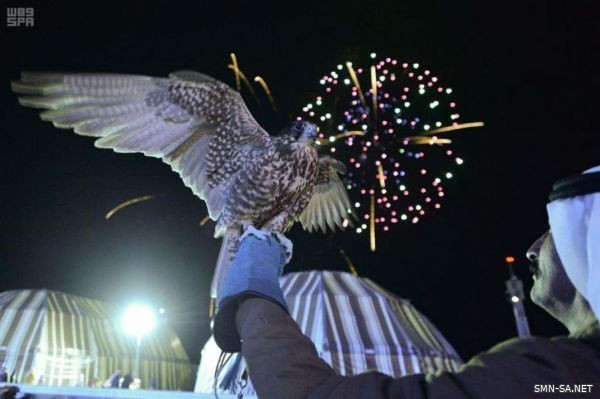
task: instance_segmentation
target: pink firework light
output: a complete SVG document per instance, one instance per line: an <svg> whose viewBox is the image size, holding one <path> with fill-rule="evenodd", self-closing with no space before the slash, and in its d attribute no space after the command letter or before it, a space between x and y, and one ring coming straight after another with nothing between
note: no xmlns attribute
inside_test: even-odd
<svg viewBox="0 0 600 399"><path fill-rule="evenodd" d="M318 144L327 152L346 163L349 170L344 180L360 222L354 227L357 234L369 232L371 250L375 251L376 232L387 232L400 223L417 223L424 217L441 208L445 194L444 183L450 179L464 161L450 148L451 140L436 135L464 128L483 126L481 122L459 124L461 116L453 96L453 90L435 74L416 63L401 62L389 57L376 61L376 55L372 53L370 67L358 67L349 62L340 65L320 79L322 93L302 108L302 114L298 118L312 121L319 127Z"/></svg>

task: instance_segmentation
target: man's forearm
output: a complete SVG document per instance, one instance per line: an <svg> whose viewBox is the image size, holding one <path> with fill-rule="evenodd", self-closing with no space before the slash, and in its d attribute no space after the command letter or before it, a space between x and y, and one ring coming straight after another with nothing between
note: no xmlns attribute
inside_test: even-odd
<svg viewBox="0 0 600 399"><path fill-rule="evenodd" d="M312 342L301 332L297 324L278 306L266 300L259 298L251 298L246 300L241 304L236 317L236 323L242 339L242 353L248 365L253 384L258 394L262 399L275 398L306 398L317 387L323 384L330 378L336 375L335 371L319 357Z"/></svg>
<svg viewBox="0 0 600 399"><path fill-rule="evenodd" d="M401 398L422 399L426 397L422 389L423 375L408 376L401 381L378 372L371 372L351 377L340 376L326 363L318 355L313 343L303 334L294 320L276 304L261 298L251 298L243 301L237 313L236 322L242 341L242 354L247 362L251 379L258 396L262 399L278 398L297 399L303 398L319 399L323 398L338 399L370 398L375 399Z"/></svg>

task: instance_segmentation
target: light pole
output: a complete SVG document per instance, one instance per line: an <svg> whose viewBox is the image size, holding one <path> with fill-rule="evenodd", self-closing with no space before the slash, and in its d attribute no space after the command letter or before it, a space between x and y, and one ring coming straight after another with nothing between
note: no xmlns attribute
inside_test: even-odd
<svg viewBox="0 0 600 399"><path fill-rule="evenodd" d="M512 306L517 329L518 336L521 338L526 338L531 336L528 322L523 304L525 298L522 281L518 278L514 272L513 267L515 260L513 256L509 256L505 258L505 260L508 266L510 277L506 282L506 291L509 300Z"/></svg>
<svg viewBox="0 0 600 399"><path fill-rule="evenodd" d="M123 314L122 319L122 327L127 334L136 337L136 347L133 377L140 377L139 370L140 354L140 350L143 337L154 329L156 322L156 317L154 312L150 307L138 304L135 304L128 307Z"/></svg>

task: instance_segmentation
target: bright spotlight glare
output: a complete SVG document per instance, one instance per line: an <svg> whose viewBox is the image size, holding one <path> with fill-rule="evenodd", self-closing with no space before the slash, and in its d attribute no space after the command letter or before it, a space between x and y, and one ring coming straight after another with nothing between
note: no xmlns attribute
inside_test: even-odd
<svg viewBox="0 0 600 399"><path fill-rule="evenodd" d="M132 305L127 308L123 314L122 319L122 327L127 334L139 337L149 333L156 326L156 317L154 311L147 306L136 304L138 305Z"/></svg>

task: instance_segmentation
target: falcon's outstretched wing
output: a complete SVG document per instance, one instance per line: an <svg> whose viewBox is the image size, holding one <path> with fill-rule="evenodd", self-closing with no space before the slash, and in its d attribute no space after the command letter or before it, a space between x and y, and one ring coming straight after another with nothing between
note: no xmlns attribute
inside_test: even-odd
<svg viewBox="0 0 600 399"><path fill-rule="evenodd" d="M346 167L340 162L328 156L323 156L319 158L317 173L314 176L315 184L311 198L307 206L298 218L304 229L310 232L316 231L320 228L325 233L328 226L331 230L335 230L336 225L341 228L343 227L343 221L347 220L350 224L354 215L350 213L351 207L350 200L346 190L338 174L346 174Z"/></svg>
<svg viewBox="0 0 600 399"><path fill-rule="evenodd" d="M268 144L270 137L255 121L238 93L225 84L206 75L190 71L173 72L168 78L114 74L72 74L25 72L21 76L21 81L13 82L12 87L15 92L27 95L19 98L21 105L49 110L41 113L41 119L53 122L58 128L73 128L77 134L96 137L95 146L102 148L110 148L117 152L140 152L148 156L161 158L180 174L185 183L197 195L206 201L211 218L217 219L223 208L223 199L235 175L248 160L247 153L252 149L260 149Z"/></svg>

